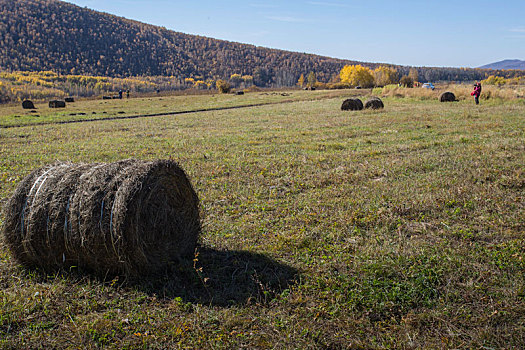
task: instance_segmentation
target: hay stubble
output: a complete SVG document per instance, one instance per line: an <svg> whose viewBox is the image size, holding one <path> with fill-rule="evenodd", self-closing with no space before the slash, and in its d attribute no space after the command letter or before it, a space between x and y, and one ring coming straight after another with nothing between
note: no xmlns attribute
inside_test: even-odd
<svg viewBox="0 0 525 350"><path fill-rule="evenodd" d="M7 348L105 347L204 348L523 348L523 251L523 224L524 104L491 102L474 109L470 100L443 104L436 99L384 97L387 110L351 113L340 111L342 96L331 99L182 116L4 130L0 144L0 172L2 200L10 196L24 174L57 158L80 162L106 162L133 157L147 160L174 154L188 172L202 201L204 214L201 244L222 254L201 255L196 258L194 279L172 280L186 288L198 283L205 292L222 281L230 292L224 293L212 288L204 303L188 297L183 288L175 294L149 293L127 287L114 287L90 279L76 280L68 276L43 280L15 267L8 252L1 255L4 329ZM300 281L295 285L277 287L266 284L249 260L251 251L301 270ZM239 288L239 281L253 280L260 292L232 304L227 303ZM209 301L226 299L227 308ZM244 255L227 254L240 249Z"/></svg>

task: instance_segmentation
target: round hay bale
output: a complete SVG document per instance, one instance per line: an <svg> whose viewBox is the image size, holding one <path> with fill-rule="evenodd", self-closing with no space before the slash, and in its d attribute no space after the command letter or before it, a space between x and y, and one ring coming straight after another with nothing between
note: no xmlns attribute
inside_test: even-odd
<svg viewBox="0 0 525 350"><path fill-rule="evenodd" d="M150 161L125 160L114 163L86 164L58 163L38 169L23 179L6 205L3 232L6 243L15 259L25 266L52 270L77 266L102 276L113 275L124 275L132 278L162 273L171 263L193 254L200 230L199 203L197 195L184 172L175 162L167 160Z"/></svg>
<svg viewBox="0 0 525 350"><path fill-rule="evenodd" d="M342 103L341 110L347 111L345 110L362 110L363 108L363 104L361 100L357 98L349 98L351 99L347 99Z"/></svg>
<svg viewBox="0 0 525 350"><path fill-rule="evenodd" d="M377 97L375 97L368 99L365 103L364 109L383 109L384 107L384 105L381 99Z"/></svg>
<svg viewBox="0 0 525 350"><path fill-rule="evenodd" d="M455 95L451 92L443 92L440 96L439 98L440 102L452 102L456 101L456 99Z"/></svg>
<svg viewBox="0 0 525 350"><path fill-rule="evenodd" d="M66 103L71 103L75 102L75 101L74 97L66 97L65 100Z"/></svg>
<svg viewBox="0 0 525 350"><path fill-rule="evenodd" d="M49 101L49 108L65 108L66 106L66 105L65 101L61 100L53 100Z"/></svg>
<svg viewBox="0 0 525 350"><path fill-rule="evenodd" d="M32 101L30 100L24 100L22 103L23 110L24 109L35 109L35 107Z"/></svg>

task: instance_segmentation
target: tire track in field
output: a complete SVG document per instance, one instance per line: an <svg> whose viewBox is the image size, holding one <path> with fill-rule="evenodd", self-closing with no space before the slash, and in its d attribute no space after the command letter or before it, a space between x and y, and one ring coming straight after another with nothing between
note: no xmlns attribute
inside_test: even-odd
<svg viewBox="0 0 525 350"><path fill-rule="evenodd" d="M303 99L293 100L289 99L280 101L266 102L235 106L223 107L216 107L179 111L148 114L143 114L127 116L117 116L97 118L91 118L72 120L57 121L41 122L24 124L0 125L0 129L20 128L25 127L51 125L55 125L92 122L116 120L147 118L165 116L178 115L216 111L232 110L239 109L257 107L272 105L285 104L299 102L303 102L337 98L333 96L320 96L319 98L313 99Z"/></svg>

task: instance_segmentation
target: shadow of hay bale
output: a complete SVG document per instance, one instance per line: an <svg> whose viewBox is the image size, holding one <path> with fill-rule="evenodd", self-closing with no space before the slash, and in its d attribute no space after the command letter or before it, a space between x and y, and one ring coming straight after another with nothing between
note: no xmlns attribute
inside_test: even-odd
<svg viewBox="0 0 525 350"><path fill-rule="evenodd" d="M292 267L271 259L264 255L245 251L223 251L201 247L198 251L195 264L187 262L173 266L173 270L162 279L150 280L145 280L135 286L146 293L169 299L179 297L186 302L220 306L236 305L250 303L267 303L295 283L299 271Z"/></svg>
<svg viewBox="0 0 525 350"><path fill-rule="evenodd" d="M455 96L454 93L450 92L443 92L440 96L439 98L440 102L453 102L457 101Z"/></svg>
<svg viewBox="0 0 525 350"><path fill-rule="evenodd" d="M40 268L46 271L62 269L67 270L73 265L101 276L122 275L132 278L142 278L149 275L162 274L170 263L192 256L200 231L200 222L198 198L183 170L174 161L162 160L148 162L130 159L108 164L84 164L58 163L35 170L23 179L5 206L3 232L6 243L15 259L24 266Z"/></svg>
<svg viewBox="0 0 525 350"><path fill-rule="evenodd" d="M9 264L8 269L12 275L4 276L6 282L15 275L31 278L35 283L47 284L66 280L70 285L86 284L93 285L102 284L117 291L122 288L136 290L158 299L169 300L179 298L186 303L226 307L238 305L257 304L267 304L295 285L299 281L300 271L293 267L268 257L262 254L245 251L231 251L200 247L198 251L197 261L185 260L170 266L163 275L147 275L140 279L130 279L111 276L103 276L91 274L87 271L77 267L55 271L51 275L39 269L19 269L14 261Z"/></svg>
<svg viewBox="0 0 525 350"><path fill-rule="evenodd" d="M348 110L354 111L357 110L362 110L364 106L361 100L357 98L349 98L351 99L347 99L342 103L341 110L345 111Z"/></svg>

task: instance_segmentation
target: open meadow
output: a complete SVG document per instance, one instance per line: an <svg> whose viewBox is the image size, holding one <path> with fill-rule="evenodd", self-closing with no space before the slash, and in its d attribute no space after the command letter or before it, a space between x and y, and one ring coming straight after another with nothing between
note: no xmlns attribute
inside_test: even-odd
<svg viewBox="0 0 525 350"><path fill-rule="evenodd" d="M47 274L18 267L3 243L0 247L0 348L111 348L308 349L525 348L525 103L521 100L491 99L476 107L471 99L442 104L435 99L384 97L385 110L340 111L341 102L350 95L370 94L370 90L296 91L254 92L243 96L213 95L79 101L58 112L42 104L32 114L18 106L0 107L0 202L3 206L19 182L35 168L57 161L110 162L127 158L176 160L188 175L201 201L202 233L194 259L178 266L163 278L132 285L121 279L101 280L76 270Z"/></svg>

